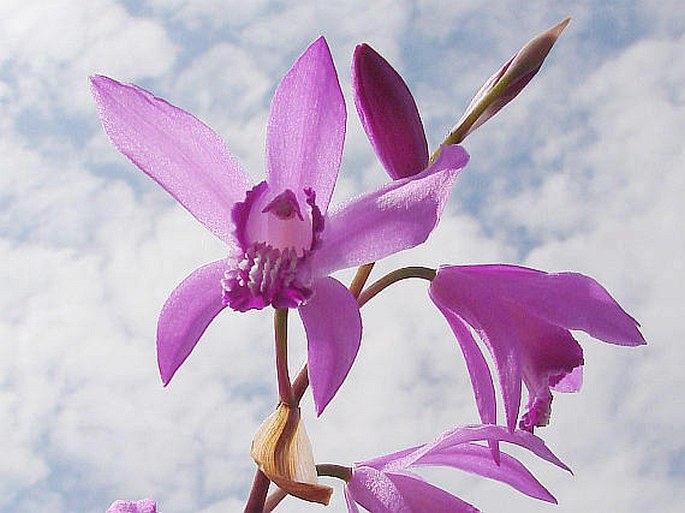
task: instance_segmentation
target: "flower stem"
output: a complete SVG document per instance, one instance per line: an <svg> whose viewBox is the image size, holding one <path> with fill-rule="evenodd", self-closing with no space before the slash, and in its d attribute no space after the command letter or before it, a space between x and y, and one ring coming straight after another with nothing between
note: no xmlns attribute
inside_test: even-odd
<svg viewBox="0 0 685 513"><path fill-rule="evenodd" d="M492 102L496 98L501 95L508 83L506 80L500 80L500 82L480 100L469 114L458 126L453 128L448 134L441 145L453 145L461 143L465 138L468 131ZM440 147L438 147L428 161L432 164L440 153Z"/></svg>
<svg viewBox="0 0 685 513"><path fill-rule="evenodd" d="M276 346L276 366L279 396L281 402L292 407L295 406L293 391L289 376L288 363L287 330L288 309L284 308L275 310L274 317L275 340Z"/></svg>
<svg viewBox="0 0 685 513"><path fill-rule="evenodd" d="M320 476L335 477L348 483L352 480L352 468L335 464L316 464L317 475Z"/></svg>
<svg viewBox="0 0 685 513"><path fill-rule="evenodd" d="M279 309L275 311L274 320L276 343L276 366L280 401L296 409L309 385L308 368L306 362L299 372L294 381L290 383L287 361L287 309ZM258 469L250 493L244 512L249 513L269 513L280 503L287 494L279 488L271 496L267 497L270 480ZM351 292L355 298L359 296L374 266L373 262L359 267L349 287Z"/></svg>
<svg viewBox="0 0 685 513"><path fill-rule="evenodd" d="M387 274L372 284L359 295L358 300L360 308L376 295L389 286L396 282L410 278L419 278L432 281L436 274L436 270L429 268L416 266L398 269Z"/></svg>
<svg viewBox="0 0 685 513"><path fill-rule="evenodd" d="M248 500L243 513L263 513L264 509L264 505L267 495L270 481L261 470L257 470L255 476Z"/></svg>
<svg viewBox="0 0 685 513"><path fill-rule="evenodd" d="M268 496L264 505L263 513L271 513L282 500L289 494L280 488L277 488Z"/></svg>
<svg viewBox="0 0 685 513"><path fill-rule="evenodd" d="M350 284L349 289L353 296L357 298L361 292L376 262L370 262L372 263L365 264L359 267L355 276Z"/></svg>

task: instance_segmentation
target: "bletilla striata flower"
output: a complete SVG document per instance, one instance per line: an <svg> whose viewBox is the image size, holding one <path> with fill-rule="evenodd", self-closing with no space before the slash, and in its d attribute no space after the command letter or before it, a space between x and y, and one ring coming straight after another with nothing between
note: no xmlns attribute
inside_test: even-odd
<svg viewBox="0 0 685 513"><path fill-rule="evenodd" d="M463 352L474 390L479 413L484 423L496 423L496 408L494 387L488 366L470 330L474 329L493 357L500 383L508 427L513 430L518 417L523 381L528 389L529 399L519 423L519 428L531 431L548 423L551 411L552 391L573 392L579 390L582 380L583 351L569 330L581 330L593 337L608 343L626 346L636 346L645 344L637 321L627 314L606 290L592 278L573 272L551 273L515 265L489 265L441 266L431 284L428 292L432 300L448 321Z"/></svg>
<svg viewBox="0 0 685 513"><path fill-rule="evenodd" d="M501 453L499 462L495 462L488 447L477 442L492 441L510 443L525 448L537 456L565 470L570 471L547 447L541 439L525 431L509 432L506 428L492 425L458 427L446 432L436 439L426 444L355 464L352 470L352 475L344 491L349 513L360 513L357 504L374 513L432 513L436 512L477 513L476 508L455 496L427 482L412 471L422 467L437 466L453 468L465 471L504 483L531 497L553 503L557 501L519 460L505 453Z"/></svg>
<svg viewBox="0 0 685 513"><path fill-rule="evenodd" d="M267 127L266 154L266 180L254 185L214 131L190 114L136 86L123 84L101 75L90 79L103 127L114 145L229 247L228 256L195 270L172 292L160 315L157 333L158 362L162 380L166 385L193 349L210 322L225 306L240 312L272 306L276 308L298 308L307 335L309 375L317 412L321 413L344 380L358 351L361 335L361 322L357 302L345 286L327 275L334 271L367 263L423 243L436 225L458 171L468 162L468 154L458 146L447 147L432 165L410 179L395 181L328 210L340 164L346 127L346 108L330 53L323 37L311 44L279 84L273 98Z"/></svg>

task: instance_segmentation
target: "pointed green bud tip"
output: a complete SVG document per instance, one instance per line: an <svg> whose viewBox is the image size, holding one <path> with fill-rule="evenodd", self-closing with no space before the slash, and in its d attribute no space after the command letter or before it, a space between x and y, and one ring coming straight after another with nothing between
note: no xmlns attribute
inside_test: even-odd
<svg viewBox="0 0 685 513"><path fill-rule="evenodd" d="M562 32L572 18L567 18L531 39L508 61L495 73L490 77L476 94L459 121L450 132L445 140L444 144L458 144L467 136L492 117L519 94L537 73Z"/></svg>

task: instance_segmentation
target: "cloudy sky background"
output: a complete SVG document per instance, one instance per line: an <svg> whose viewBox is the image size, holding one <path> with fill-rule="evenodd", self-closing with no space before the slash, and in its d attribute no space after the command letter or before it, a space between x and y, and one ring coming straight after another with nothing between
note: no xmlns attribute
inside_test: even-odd
<svg viewBox="0 0 685 513"><path fill-rule="evenodd" d="M440 226L426 245L379 264L377 273L412 264L511 262L557 271L576 270L597 278L642 324L649 346L635 349L612 347L580 335L586 356L585 386L580 394L556 397L553 424L539 433L575 471L575 477L520 454L561 503L558 507L536 502L502 485L453 471L427 473L438 483L488 512L677 512L685 500L685 397L683 328L685 153L685 13L677 1L575 2L399 1L287 2L206 0L84 1L0 0L0 512L102 513L114 498L156 497L162 513L223 513L241 510L255 468L247 453L252 435L276 398L270 312L222 313L166 390L157 375L154 341L157 315L168 293L191 269L222 256L223 246L112 147L101 130L86 80L94 72L140 84L212 125L255 178L262 177L265 128L270 96L295 58L321 33L328 38L348 102L348 138L335 199L340 200L388 180L372 155L350 102L349 67L354 44L368 41L401 71L416 98L434 149L484 80L530 37L570 14L573 19L542 71L520 98L466 141L473 160L459 178ZM322 418L315 420L309 397L302 407L318 461L345 464L428 440L447 428L477 421L463 361L445 322L429 305L424 283L401 283L364 308L364 345L348 380ZM304 344L299 319L292 317L293 368L303 360ZM324 510L291 500L278 509L286 512ZM330 511L344 511L339 483Z"/></svg>

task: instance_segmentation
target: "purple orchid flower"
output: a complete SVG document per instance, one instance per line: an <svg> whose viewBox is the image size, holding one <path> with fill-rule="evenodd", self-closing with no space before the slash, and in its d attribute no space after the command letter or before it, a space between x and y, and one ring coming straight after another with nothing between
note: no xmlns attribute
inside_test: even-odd
<svg viewBox="0 0 685 513"><path fill-rule="evenodd" d="M345 379L358 351L361 335L361 322L357 302L344 285L327 275L334 271L367 263L422 243L436 226L450 189L460 169L468 162L468 154L460 147L445 148L434 164L410 179L398 180L328 210L340 164L346 127L345 104L327 43L322 36L310 45L279 84L272 101L267 129L266 181L254 185L216 133L192 115L134 85L125 85L104 76L91 77L91 86L104 129L116 148L158 183L207 228L229 246L229 257L208 264L191 273L171 294L160 314L157 332L158 363L162 380L167 385L215 316L226 307L239 311L269 307L298 309L307 335L309 373L317 414L321 413Z"/></svg>
<svg viewBox="0 0 685 513"><path fill-rule="evenodd" d="M411 471L424 466L441 466L459 469L504 483L531 497L556 504L556 500L519 460L502 452L500 462L496 463L491 456L489 448L476 442L492 440L511 443L527 449L537 456L569 472L569 468L550 451L541 439L526 431L509 431L504 427L492 425L458 427L446 432L432 442L353 465L351 478L344 490L349 513L359 513L358 504L375 513L431 513L441 511L472 513L477 512L476 508L453 495L427 482Z"/></svg>
<svg viewBox="0 0 685 513"><path fill-rule="evenodd" d="M551 411L552 391L573 392L579 390L582 380L583 351L569 330L581 330L593 337L608 343L634 347L646 343L638 328L640 324L624 311L606 290L593 279L578 273L549 273L520 266L498 264L488 265L441 266L428 289L430 297L449 323L464 354L482 423L496 424L496 408L494 387L490 371L470 328L477 333L492 355L500 382L508 427L513 431L518 417L523 380L528 390L529 400L518 427L529 431L548 423Z"/></svg>
<svg viewBox="0 0 685 513"><path fill-rule="evenodd" d="M134 502L119 500L116 501L108 508L106 513L157 513L156 504L154 500L148 498Z"/></svg>

